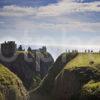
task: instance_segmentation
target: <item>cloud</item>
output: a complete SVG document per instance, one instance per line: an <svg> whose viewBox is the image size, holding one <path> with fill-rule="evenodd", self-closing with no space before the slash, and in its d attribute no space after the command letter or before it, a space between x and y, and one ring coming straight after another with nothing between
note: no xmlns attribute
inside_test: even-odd
<svg viewBox="0 0 100 100"><path fill-rule="evenodd" d="M62 2L57 3L59 4L53 5L54 4L44 7L40 7L39 10L38 15L41 15L46 16L44 15L51 16L59 16L67 13L80 12L92 12L90 11L100 12L100 6L99 8L100 2L86 3L78 3L72 2L64 1Z"/></svg>
<svg viewBox="0 0 100 100"><path fill-rule="evenodd" d="M65 34L70 35L68 34L69 32L76 33L74 34L78 37L80 37L79 34L82 34L81 38L81 41L86 39L83 39L84 34L88 32L90 35L93 31L94 34L98 32L100 32L100 2L82 3L73 2L69 0L59 0L59 2L54 4L51 4L47 6L35 7L22 7L14 5L9 6L5 6L2 8L0 8L0 17L4 17L0 24L0 30L3 30L2 33L7 35L8 33L12 36L15 36L11 34L16 34L15 37L17 37L19 40L20 41L24 42L25 41L28 43L32 41L35 41L34 44L41 44L56 45L60 45L64 46L69 44L71 43L66 43L68 42L66 38L68 37L66 36L65 35L64 43L61 43L61 44L57 42L54 44L53 43L55 42L51 42L51 40L60 41L60 42L62 41L56 39L59 38L59 39L64 37L63 34ZM24 36L25 33L23 32L27 32L27 35L29 32L29 36ZM21 33L23 33L23 37L19 37ZM76 42L75 44L70 44L72 45L78 44ZM51 39L50 41L50 42L47 40ZM71 36L70 39L72 40ZM73 33L72 37L74 35ZM84 42L87 43L87 42L88 41ZM7 31L10 30L9 32ZM26 38L28 37L28 39ZM42 37L44 38L41 38Z"/></svg>
<svg viewBox="0 0 100 100"><path fill-rule="evenodd" d="M21 7L13 5L9 6L5 6L1 9L0 14L0 16L24 16L33 15L38 11L34 8L30 7Z"/></svg>
<svg viewBox="0 0 100 100"><path fill-rule="evenodd" d="M69 0L61 0L57 3L51 4L46 6L34 7L23 7L12 5L8 6L4 6L1 10L0 12L0 16L23 16L27 15L26 16L30 15L35 16L33 15L40 16L58 16L62 15L66 13L81 12L91 11L100 12L100 2L83 3L81 3L73 2Z"/></svg>
<svg viewBox="0 0 100 100"><path fill-rule="evenodd" d="M18 22L18 20L14 23L16 23L15 26L16 28L17 26L18 30L28 30L33 31L33 29L36 30L48 30L46 31L51 30L52 30L63 33L66 32L64 33L68 32L72 32L76 31L77 32L82 32L80 31L85 32L100 32L100 23L91 23L81 22L75 21L77 22L73 21L74 22L60 23L55 24L53 23L44 23L46 22L42 23L44 22L40 23L34 23L34 24L30 21L23 20L21 21L19 20Z"/></svg>

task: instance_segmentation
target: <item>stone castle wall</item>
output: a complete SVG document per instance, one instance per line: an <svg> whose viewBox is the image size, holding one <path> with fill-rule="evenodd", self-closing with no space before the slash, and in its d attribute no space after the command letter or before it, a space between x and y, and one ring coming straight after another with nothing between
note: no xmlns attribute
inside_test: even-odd
<svg viewBox="0 0 100 100"><path fill-rule="evenodd" d="M16 51L17 46L14 41L7 41L9 42L5 42L1 44L1 51L2 55L8 57L13 56Z"/></svg>

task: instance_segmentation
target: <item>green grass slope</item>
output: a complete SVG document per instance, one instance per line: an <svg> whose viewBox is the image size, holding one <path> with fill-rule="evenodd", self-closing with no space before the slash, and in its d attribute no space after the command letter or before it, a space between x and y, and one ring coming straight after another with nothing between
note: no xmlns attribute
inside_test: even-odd
<svg viewBox="0 0 100 100"><path fill-rule="evenodd" d="M80 89L76 91L81 91L81 92L78 93L82 95L76 99L83 100L89 100L94 99L92 100L98 99L96 100L100 99L100 53L78 53L78 55L67 64L66 65L64 68L64 72L68 71L67 74L68 72L71 73L69 77L73 77L72 76L73 74L76 78L74 82L73 80L74 83L70 83L70 86L71 84L73 88L78 87L79 88L77 85L74 87L75 81L77 80L80 85ZM66 81L68 79L67 75L66 77ZM76 97L77 97L75 93L74 99ZM70 81L72 81L70 80L74 78L70 78L69 82ZM91 84L91 80L93 81ZM72 100L74 100L73 98ZM82 91L81 90L82 88Z"/></svg>
<svg viewBox="0 0 100 100"><path fill-rule="evenodd" d="M96 66L100 64L100 53L79 53L76 57L69 62L65 67L65 69L79 67L84 67L88 66L92 67ZM98 66L98 68L99 68L99 67Z"/></svg>
<svg viewBox="0 0 100 100"><path fill-rule="evenodd" d="M39 87L35 90L30 92L30 100L34 100L32 99L39 100L50 100L48 99L57 100L100 100L99 94L100 96L100 92L98 89L100 85L100 53L67 53L63 53L63 54L59 56L52 67L49 71L45 78L42 81ZM48 98L44 99L43 95L44 97L48 96ZM84 94L84 91L86 91L86 94ZM89 83L92 81L93 81L91 84ZM94 94L93 96L90 94ZM87 91L91 90L90 91L90 92ZM93 99L90 98L94 97L93 98ZM94 92L95 90L95 94ZM90 96L87 96L88 95Z"/></svg>
<svg viewBox="0 0 100 100"><path fill-rule="evenodd" d="M100 82L98 82L90 81L90 82L84 85L81 92L81 96L82 100L85 99L87 99L92 100L93 98L98 99L96 98L100 99Z"/></svg>
<svg viewBox="0 0 100 100"><path fill-rule="evenodd" d="M6 68L2 65L0 63L0 100L26 100L27 98L26 94L27 96L27 93L22 83L18 77Z"/></svg>

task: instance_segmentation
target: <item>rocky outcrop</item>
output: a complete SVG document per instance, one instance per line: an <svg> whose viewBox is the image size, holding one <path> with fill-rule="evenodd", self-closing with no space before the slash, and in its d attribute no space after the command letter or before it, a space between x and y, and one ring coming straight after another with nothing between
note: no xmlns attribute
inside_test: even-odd
<svg viewBox="0 0 100 100"><path fill-rule="evenodd" d="M36 61L38 64L36 67L38 67L39 68L40 67L40 69L38 71L40 73L41 79L43 79L45 75L48 73L48 71L52 66L54 64L54 60L51 54L47 52L42 52L42 53L40 52L37 53L37 55L36 55L37 57L36 57ZM38 66L40 66L38 67Z"/></svg>
<svg viewBox="0 0 100 100"><path fill-rule="evenodd" d="M22 46L20 45L17 52L17 44L13 41L7 41L9 42L5 42L1 44L0 53L0 63L4 65L18 76L22 81L24 85L28 90L32 88L33 87L37 86L36 84L40 81L40 77L41 79L47 74L48 70L54 62L54 61L51 55L47 52L47 48L45 46L41 48L33 50L31 49L27 51L23 50Z"/></svg>
<svg viewBox="0 0 100 100"><path fill-rule="evenodd" d="M2 65L0 63L0 100L28 100L28 95L20 79L14 74L9 70Z"/></svg>
<svg viewBox="0 0 100 100"><path fill-rule="evenodd" d="M66 69L66 66L67 64L68 66L70 62L73 63L69 65L75 65L78 63L78 65L81 64L81 63L75 62L77 63L72 62L75 60L76 61L74 58L79 58L88 54L83 54L79 55L76 53L65 53L58 57L58 58L52 67L49 71L45 78L43 79L40 85L36 90L30 91L30 100L34 100L32 99L39 100L72 100L92 100L89 98L93 98L93 100L99 100L100 90L96 88L98 88L100 84L98 82L100 82L100 72L99 68L100 68L99 64L96 65L96 62L93 64L92 65L86 62L85 61L85 65L87 64L90 66L79 66L67 67ZM95 84L93 82L93 85L87 85L91 80L98 84L95 88L95 90L94 90L93 89ZM78 59L77 61L81 61L81 60L82 59ZM92 91L90 94L88 90ZM65 57L67 59L61 59ZM86 94L84 94L84 91L86 91ZM82 65L84 65L83 62L82 62ZM87 57L89 56L84 56ZM95 91L95 93L93 92L94 91ZM97 53L96 55L98 55ZM94 57L94 54L93 55Z"/></svg>
<svg viewBox="0 0 100 100"><path fill-rule="evenodd" d="M96 82L92 80L93 81L91 81L84 85L81 91L81 93L80 100L100 100L100 82Z"/></svg>
<svg viewBox="0 0 100 100"><path fill-rule="evenodd" d="M17 51L16 55L12 59L10 58L5 58L7 59L3 58L3 60L1 54L0 57L0 63L2 63L4 65L18 76L22 81L24 85L28 90L31 89L33 88L31 87L35 87L37 83L36 82L38 78L36 77L41 76L40 78L42 78L47 74L48 70L54 62L54 61L52 57L49 53L45 53L43 54L39 53L38 58L35 58L35 54L30 52L21 51ZM37 71L37 67L40 67L40 71ZM48 59L49 57L49 60L45 62L44 60L47 58ZM42 59L41 57L42 54Z"/></svg>
<svg viewBox="0 0 100 100"><path fill-rule="evenodd" d="M56 99L57 100L83 100L79 98L81 97L80 96L81 92L80 92L84 85L88 83L90 80L99 81L100 81L100 72L94 68L88 67L78 67L80 68L67 69L65 70L58 76L56 81L55 82L55 87L53 93L53 94Z"/></svg>
<svg viewBox="0 0 100 100"><path fill-rule="evenodd" d="M18 56L17 54L16 58L9 62L8 62L4 60L3 62L1 58L0 62L14 73L21 79L24 85L27 89L29 89L33 81L33 77L35 70L35 61L31 54L29 54L29 57L33 60L30 62L26 60L28 59L25 59L25 54L22 52L17 52Z"/></svg>
<svg viewBox="0 0 100 100"><path fill-rule="evenodd" d="M67 63L72 59L75 57L76 57L77 53L65 53L60 56L58 58L54 64L51 68L46 76L42 81L40 85L36 90L32 91L30 91L30 100L36 99L34 100L41 100L39 99L43 100L46 100L53 99L51 95L52 95L52 92L54 87L55 79L57 76L59 74L66 64Z"/></svg>

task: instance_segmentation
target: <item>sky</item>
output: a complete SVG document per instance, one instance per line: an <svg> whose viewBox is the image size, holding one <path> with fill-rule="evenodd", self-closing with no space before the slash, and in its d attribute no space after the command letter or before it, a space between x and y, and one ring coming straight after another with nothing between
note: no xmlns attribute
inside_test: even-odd
<svg viewBox="0 0 100 100"><path fill-rule="evenodd" d="M64 49L67 48L79 48L77 49L84 48L100 48L100 0L0 0L0 42L1 42L9 40L13 40L17 42L16 43L20 44L31 45L45 45L49 47L60 48Z"/></svg>

